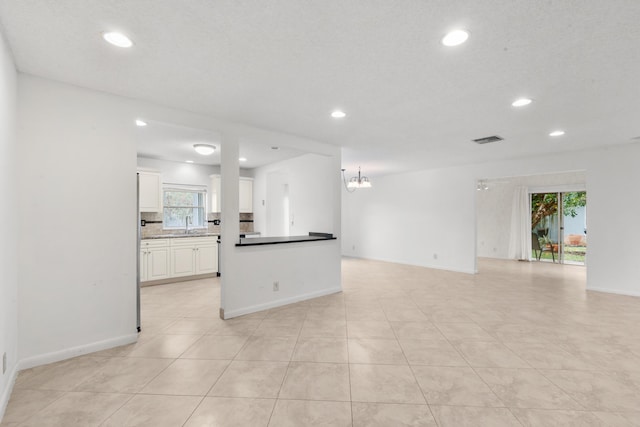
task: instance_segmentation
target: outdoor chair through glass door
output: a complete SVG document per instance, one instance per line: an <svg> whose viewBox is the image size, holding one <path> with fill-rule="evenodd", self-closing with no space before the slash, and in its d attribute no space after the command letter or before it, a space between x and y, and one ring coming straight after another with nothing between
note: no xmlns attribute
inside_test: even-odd
<svg viewBox="0 0 640 427"><path fill-rule="evenodd" d="M585 265L586 259L587 240L586 235L586 191L576 192L555 192L531 193L532 258L541 261Z"/></svg>

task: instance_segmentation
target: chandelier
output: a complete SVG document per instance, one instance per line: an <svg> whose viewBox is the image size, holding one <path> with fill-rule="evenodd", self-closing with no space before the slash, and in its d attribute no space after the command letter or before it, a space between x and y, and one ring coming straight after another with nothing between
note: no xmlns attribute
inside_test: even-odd
<svg viewBox="0 0 640 427"><path fill-rule="evenodd" d="M351 178L347 181L345 174L346 169L342 169L343 180L345 187L348 192L353 192L359 188L371 188L371 183L368 177L361 175L360 166L358 170L358 175Z"/></svg>

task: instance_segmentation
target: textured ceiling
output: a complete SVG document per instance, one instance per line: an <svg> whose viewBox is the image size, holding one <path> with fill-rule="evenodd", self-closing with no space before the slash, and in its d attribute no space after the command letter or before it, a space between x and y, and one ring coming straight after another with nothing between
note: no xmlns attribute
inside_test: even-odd
<svg viewBox="0 0 640 427"><path fill-rule="evenodd" d="M344 164L351 169L360 165L369 175L580 149L611 144L627 143L640 134L640 42L640 1L636 0L402 0L269 0L1 0L0 21L20 71L107 92L138 98L314 139L344 147ZM100 37L101 31L122 30L135 41L134 48L124 51L105 44ZM440 38L453 27L464 27L472 34L466 44L451 49L440 45ZM495 134L505 137L505 141L479 147L469 140ZM518 96L532 97L535 103L519 110L509 105ZM333 108L342 108L349 116L339 121L328 117ZM557 128L565 129L567 135L552 140L547 133Z"/></svg>

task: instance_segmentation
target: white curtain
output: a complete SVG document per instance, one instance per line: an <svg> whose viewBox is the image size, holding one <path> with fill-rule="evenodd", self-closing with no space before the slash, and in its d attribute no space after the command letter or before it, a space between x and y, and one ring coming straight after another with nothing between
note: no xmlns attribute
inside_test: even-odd
<svg viewBox="0 0 640 427"><path fill-rule="evenodd" d="M520 260L529 260L531 251L531 228L530 199L527 187L517 187L514 193L512 208L509 250L509 258Z"/></svg>

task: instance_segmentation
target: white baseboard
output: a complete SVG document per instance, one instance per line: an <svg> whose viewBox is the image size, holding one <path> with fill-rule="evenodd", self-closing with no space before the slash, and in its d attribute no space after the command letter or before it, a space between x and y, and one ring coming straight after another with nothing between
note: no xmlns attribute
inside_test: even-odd
<svg viewBox="0 0 640 427"><path fill-rule="evenodd" d="M620 295L636 297L640 297L640 292L635 292L620 290L604 288L595 288L587 287L586 290L589 291L599 292Z"/></svg>
<svg viewBox="0 0 640 427"><path fill-rule="evenodd" d="M0 423L3 418L11 395L17 376L18 371L17 366L14 366L8 377L8 381L0 397Z"/></svg>
<svg viewBox="0 0 640 427"><path fill-rule="evenodd" d="M39 355L20 360L18 364L18 371L67 359L83 355L90 353L136 342L138 337L137 333L95 342L54 352Z"/></svg>
<svg viewBox="0 0 640 427"><path fill-rule="evenodd" d="M439 270L448 271L459 273L472 274L472 275L477 273L477 270L473 268L469 269L460 269L460 268L443 265L433 265L428 263L422 264L410 263L405 260L401 260L381 258L374 258L361 256L352 254L347 256L343 255L343 257L353 258L366 260L386 262L391 263L403 265L407 265L426 268Z"/></svg>
<svg viewBox="0 0 640 427"><path fill-rule="evenodd" d="M257 312L290 304L327 295L337 293L342 291L342 287L337 287L333 288L325 289L319 291L298 295L293 297L285 298L261 304L230 310L225 310L224 312L225 320L240 316Z"/></svg>

